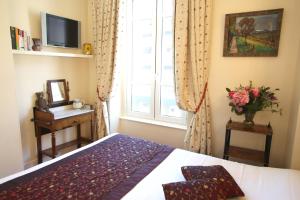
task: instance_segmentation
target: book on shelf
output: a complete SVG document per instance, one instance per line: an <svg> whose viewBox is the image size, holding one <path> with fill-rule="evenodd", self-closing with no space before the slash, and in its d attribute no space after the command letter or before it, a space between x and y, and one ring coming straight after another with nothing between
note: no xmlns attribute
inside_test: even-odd
<svg viewBox="0 0 300 200"><path fill-rule="evenodd" d="M19 50L19 30L20 29L16 28L15 29L16 39L15 37L16 41L16 49Z"/></svg>
<svg viewBox="0 0 300 200"><path fill-rule="evenodd" d="M17 49L16 38L16 28L11 26L10 27L11 41L12 45L12 49Z"/></svg>
<svg viewBox="0 0 300 200"><path fill-rule="evenodd" d="M19 48L20 50L24 50L23 35L22 37L23 33L22 35L23 31L19 29Z"/></svg>
<svg viewBox="0 0 300 200"><path fill-rule="evenodd" d="M32 44L31 46L32 42L31 44L31 38L28 34L27 36L27 46L29 51L32 50Z"/></svg>
<svg viewBox="0 0 300 200"><path fill-rule="evenodd" d="M19 50L27 50L27 51L31 50L31 38L27 32L18 28L10 26L10 31L11 39L12 49Z"/></svg>

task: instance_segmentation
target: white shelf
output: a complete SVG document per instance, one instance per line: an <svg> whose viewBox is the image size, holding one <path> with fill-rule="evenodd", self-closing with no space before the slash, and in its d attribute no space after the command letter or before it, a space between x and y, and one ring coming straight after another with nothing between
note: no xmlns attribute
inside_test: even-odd
<svg viewBox="0 0 300 200"><path fill-rule="evenodd" d="M12 50L12 53L15 55L27 55L42 56L46 56L63 57L80 58L91 58L94 56L92 55L79 54L69 53L61 53L57 52L41 51L33 51L17 50Z"/></svg>

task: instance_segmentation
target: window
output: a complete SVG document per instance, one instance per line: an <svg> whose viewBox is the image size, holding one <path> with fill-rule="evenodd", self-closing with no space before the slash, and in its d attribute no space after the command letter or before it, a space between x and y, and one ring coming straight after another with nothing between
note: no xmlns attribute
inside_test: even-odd
<svg viewBox="0 0 300 200"><path fill-rule="evenodd" d="M127 70L127 90L126 107L127 115L161 121L185 124L186 120L186 113L178 108L175 98L174 81L173 52L173 0L129 0L127 7L128 18L127 23L128 40L127 51L128 55L130 55L129 62L130 69Z"/></svg>

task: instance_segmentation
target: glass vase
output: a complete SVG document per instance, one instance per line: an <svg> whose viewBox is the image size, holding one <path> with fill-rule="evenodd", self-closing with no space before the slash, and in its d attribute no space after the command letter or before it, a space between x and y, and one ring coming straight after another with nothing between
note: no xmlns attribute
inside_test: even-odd
<svg viewBox="0 0 300 200"><path fill-rule="evenodd" d="M254 125L254 121L253 120L256 113L257 112L245 112L245 117L244 124L248 127L252 127Z"/></svg>

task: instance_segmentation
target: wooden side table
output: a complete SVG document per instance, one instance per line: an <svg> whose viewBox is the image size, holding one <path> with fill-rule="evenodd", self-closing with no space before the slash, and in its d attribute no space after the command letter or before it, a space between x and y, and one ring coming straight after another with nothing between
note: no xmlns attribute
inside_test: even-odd
<svg viewBox="0 0 300 200"><path fill-rule="evenodd" d="M235 122L230 119L227 124L226 126L226 130L225 141L223 159L229 160L229 157L238 158L244 160L252 161L259 164L264 164L262 165L267 166L269 165L269 161L271 145L273 131L271 126L270 123L268 125L264 125L256 124L254 126L250 127L245 126L244 123L239 122ZM230 145L231 132L232 130L236 130L241 131L245 133L251 133L264 135L266 136L265 145L265 150L263 151L256 150L233 146Z"/></svg>

